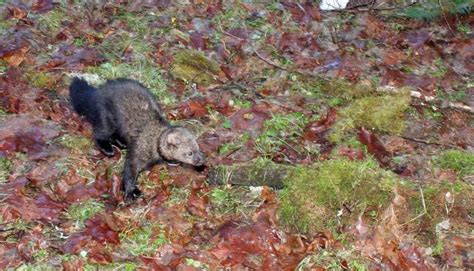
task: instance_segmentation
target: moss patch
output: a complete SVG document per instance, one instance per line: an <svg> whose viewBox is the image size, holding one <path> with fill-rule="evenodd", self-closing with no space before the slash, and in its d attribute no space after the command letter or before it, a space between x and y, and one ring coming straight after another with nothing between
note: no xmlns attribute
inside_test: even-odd
<svg viewBox="0 0 474 271"><path fill-rule="evenodd" d="M400 134L404 131L405 127L404 112L408 109L410 102L410 94L406 91L404 91L394 95L384 95L372 97L365 97L354 100L351 104L339 111L340 118L336 123L330 136L330 140L334 142L339 142L344 139L349 132L359 127L363 127L376 130L380 132L392 134Z"/></svg>
<svg viewBox="0 0 474 271"><path fill-rule="evenodd" d="M285 187L280 196L281 202L280 215L281 221L288 226L301 232L313 231L335 226L337 222L347 222L342 220L349 218L355 218L359 215L365 213L377 214L390 202L394 195L394 187L397 181L391 173L379 168L376 162L372 160L358 161L351 161L344 159L326 161L318 165L310 167L296 167L285 180ZM351 210L349 215L337 215L342 210L345 214L347 209Z"/></svg>
<svg viewBox="0 0 474 271"><path fill-rule="evenodd" d="M209 59L202 53L197 51L189 50L183 50L175 55L175 57L171 72L174 77L178 79L182 80L186 82L195 82L204 85L208 85L216 82L216 74L220 71L219 64L213 60Z"/></svg>
<svg viewBox="0 0 474 271"><path fill-rule="evenodd" d="M375 94L374 88L369 84L360 83L356 84L353 84L349 82L341 80L334 80L330 81L322 81L318 82L322 91L327 94L343 99L345 101L371 96Z"/></svg>
<svg viewBox="0 0 474 271"><path fill-rule="evenodd" d="M444 169L451 169L457 172L459 176L463 177L467 175L474 175L474 155L466 151L456 150L447 150L439 157L435 161L437 165Z"/></svg>

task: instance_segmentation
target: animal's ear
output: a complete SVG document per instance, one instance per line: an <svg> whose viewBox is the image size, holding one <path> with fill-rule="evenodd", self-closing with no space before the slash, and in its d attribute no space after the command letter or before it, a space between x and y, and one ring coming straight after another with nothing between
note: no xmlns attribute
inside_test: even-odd
<svg viewBox="0 0 474 271"><path fill-rule="evenodd" d="M172 133L174 132L170 133L167 136L166 142L168 146L175 148L177 148L181 143L181 141L179 133Z"/></svg>

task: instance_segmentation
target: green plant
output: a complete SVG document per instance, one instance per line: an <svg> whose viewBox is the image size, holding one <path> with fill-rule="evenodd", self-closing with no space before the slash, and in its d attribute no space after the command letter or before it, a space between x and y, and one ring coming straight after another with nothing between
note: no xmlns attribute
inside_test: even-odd
<svg viewBox="0 0 474 271"><path fill-rule="evenodd" d="M474 2L470 0L423 0L425 1L420 1L416 4L408 8L403 11L403 15L410 18L418 20L431 21L444 14L453 14L466 15L470 13L474 6Z"/></svg>
<svg viewBox="0 0 474 271"><path fill-rule="evenodd" d="M104 203L100 202L91 199L84 202L75 203L69 206L66 212L68 218L74 221L75 225L79 228L83 228L85 221L93 216L97 213L104 210Z"/></svg>
<svg viewBox="0 0 474 271"><path fill-rule="evenodd" d="M219 188L215 188L210 192L209 196L210 195L211 202L215 208L216 212L221 215L225 215L230 213L234 213L239 207L240 203L236 197L234 195L231 190Z"/></svg>
<svg viewBox="0 0 474 271"><path fill-rule="evenodd" d="M302 134L307 121L306 116L299 112L296 112L288 114L274 114L271 119L264 122L264 130L261 135L258 136L255 142L257 150L264 155L270 155L280 150L283 145L290 145L290 142L298 139Z"/></svg>
<svg viewBox="0 0 474 271"><path fill-rule="evenodd" d="M0 182L6 181L12 169L13 165L12 163L9 159L5 158L0 158Z"/></svg>

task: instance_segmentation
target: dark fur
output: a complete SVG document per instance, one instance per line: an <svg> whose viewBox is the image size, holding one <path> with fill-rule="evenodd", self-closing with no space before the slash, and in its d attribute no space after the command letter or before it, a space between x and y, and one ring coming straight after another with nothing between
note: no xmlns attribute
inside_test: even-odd
<svg viewBox="0 0 474 271"><path fill-rule="evenodd" d="M136 184L136 180L140 172L164 160L182 162L197 166L204 165L204 158L196 142L196 138L188 129L181 127L171 126L162 114L161 108L147 88L135 81L126 79L111 80L96 89L82 79L74 78L70 87L70 98L75 111L86 118L93 126L93 137L101 151L108 156L112 156L114 152L112 145L129 148L126 160L123 175L122 187L126 201L135 200L141 193Z"/></svg>

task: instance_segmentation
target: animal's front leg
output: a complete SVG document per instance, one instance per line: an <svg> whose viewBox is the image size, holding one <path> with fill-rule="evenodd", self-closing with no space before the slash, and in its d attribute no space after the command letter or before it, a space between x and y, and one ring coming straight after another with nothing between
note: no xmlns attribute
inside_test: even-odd
<svg viewBox="0 0 474 271"><path fill-rule="evenodd" d="M131 148L125 162L123 175L122 188L124 192L124 202L130 202L136 199L143 193L138 189L136 181L140 172L144 169L145 165L142 160L137 157L134 148Z"/></svg>

